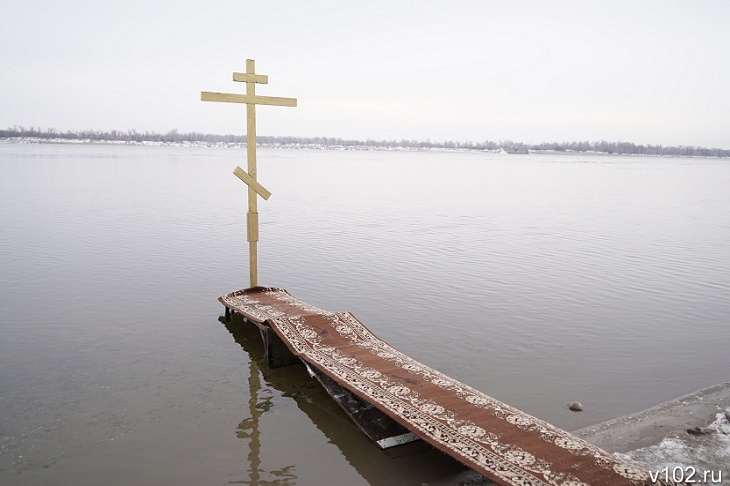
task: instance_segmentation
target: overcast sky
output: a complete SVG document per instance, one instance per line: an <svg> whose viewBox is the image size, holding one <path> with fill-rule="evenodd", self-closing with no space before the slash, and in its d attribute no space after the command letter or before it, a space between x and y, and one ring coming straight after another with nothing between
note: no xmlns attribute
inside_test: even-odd
<svg viewBox="0 0 730 486"><path fill-rule="evenodd" d="M670 145L696 145L730 148L730 0L455 1L288 1L96 0L4 0L0 24L0 127L19 125L64 130L111 129L166 132L171 129L217 133L245 133L245 107L239 104L200 102L200 91L244 92L245 84L232 82L232 71L245 72L245 58L256 59L257 72L269 75L269 85L258 85L257 94L298 98L298 108L264 106L257 108L259 134L387 139L552 141L601 140Z"/></svg>

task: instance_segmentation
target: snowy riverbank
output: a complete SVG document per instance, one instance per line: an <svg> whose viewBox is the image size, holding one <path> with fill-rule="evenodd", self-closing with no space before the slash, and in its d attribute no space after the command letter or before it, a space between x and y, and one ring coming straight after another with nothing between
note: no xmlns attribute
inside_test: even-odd
<svg viewBox="0 0 730 486"><path fill-rule="evenodd" d="M691 479L708 484L721 484L729 477L730 469L730 382L706 388L636 414L619 418L575 431L574 434L650 471L651 474L658 474L663 478L666 470L671 480L672 475L684 475L684 479ZM493 484L476 473L469 471L458 475L442 486L481 486Z"/></svg>
<svg viewBox="0 0 730 486"><path fill-rule="evenodd" d="M628 460L652 470L657 470L668 467L694 468L698 470L722 471L724 475L730 473L730 382L704 389L652 408L635 415L623 417L577 431L577 435L609 451L619 453Z"/></svg>

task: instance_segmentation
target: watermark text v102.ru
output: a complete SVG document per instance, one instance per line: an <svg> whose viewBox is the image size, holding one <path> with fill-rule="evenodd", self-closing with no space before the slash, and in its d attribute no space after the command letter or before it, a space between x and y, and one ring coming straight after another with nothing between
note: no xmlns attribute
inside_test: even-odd
<svg viewBox="0 0 730 486"><path fill-rule="evenodd" d="M655 483L661 479L667 482L671 481L679 483L694 484L722 484L722 478L723 474L722 470L700 470L691 466L687 467L681 467L677 466L672 468L668 467L655 471L650 471L650 479Z"/></svg>

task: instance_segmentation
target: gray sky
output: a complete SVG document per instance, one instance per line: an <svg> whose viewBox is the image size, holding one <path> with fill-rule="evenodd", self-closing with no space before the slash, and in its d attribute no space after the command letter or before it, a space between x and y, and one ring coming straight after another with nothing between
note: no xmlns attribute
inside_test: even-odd
<svg viewBox="0 0 730 486"><path fill-rule="evenodd" d="M569 140L605 140L668 145L697 145L730 148L730 2L726 0L460 1L223 1L218 2L133 0L87 1L3 0L0 30L0 127L19 125L65 130L112 129L165 132L171 129L217 133L245 133L245 105L200 102L200 91L244 92L245 85L231 81L231 72L245 70L245 58L255 58L258 73L269 75L269 85L258 85L257 94L299 98L299 108L258 107L258 134L388 139L556 141Z"/></svg>

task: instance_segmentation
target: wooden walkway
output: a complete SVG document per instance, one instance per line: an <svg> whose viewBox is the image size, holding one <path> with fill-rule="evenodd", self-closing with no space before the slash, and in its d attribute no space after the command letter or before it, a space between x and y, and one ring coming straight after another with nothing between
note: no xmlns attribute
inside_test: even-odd
<svg viewBox="0 0 730 486"><path fill-rule="evenodd" d="M660 480L652 482L648 471L628 463L569 433L514 408L426 366L395 349L374 335L350 313L325 311L298 300L282 289L255 287L225 295L219 298L228 311L238 312L261 328L265 346L270 349L273 333L314 371L389 417L416 436L500 485L624 485L677 484Z"/></svg>

